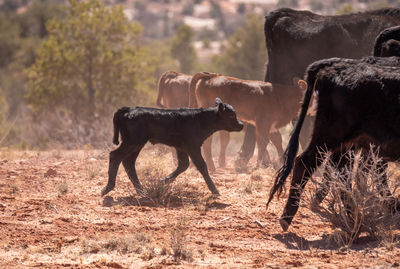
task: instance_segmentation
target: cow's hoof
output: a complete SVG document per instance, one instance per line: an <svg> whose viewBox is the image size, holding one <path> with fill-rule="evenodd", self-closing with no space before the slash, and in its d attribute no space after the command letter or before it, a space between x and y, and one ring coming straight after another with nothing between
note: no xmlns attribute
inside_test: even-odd
<svg viewBox="0 0 400 269"><path fill-rule="evenodd" d="M279 221L282 228L285 233L288 229L290 224L284 219L282 217Z"/></svg>

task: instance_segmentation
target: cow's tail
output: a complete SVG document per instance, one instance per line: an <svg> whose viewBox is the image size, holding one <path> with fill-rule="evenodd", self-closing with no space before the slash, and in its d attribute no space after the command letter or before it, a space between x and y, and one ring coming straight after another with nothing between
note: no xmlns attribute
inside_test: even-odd
<svg viewBox="0 0 400 269"><path fill-rule="evenodd" d="M189 106L190 108L194 108L198 107L198 105L196 97L196 87L197 87L200 80L205 78L209 78L211 74L212 73L204 72L201 72L194 74L190 82L189 89Z"/></svg>
<svg viewBox="0 0 400 269"><path fill-rule="evenodd" d="M379 33L375 40L373 51L373 56L379 57L381 56L382 44L387 41L391 39L400 40L400 26L394 26L396 27L391 27L382 31L383 32Z"/></svg>
<svg viewBox="0 0 400 269"><path fill-rule="evenodd" d="M273 28L277 21L281 18L287 15L285 11L281 9L282 10L274 11L270 12L269 14L265 16L264 29L265 42L269 60L267 64L266 63L265 76L264 81L272 81L271 66L271 52L273 41Z"/></svg>
<svg viewBox="0 0 400 269"><path fill-rule="evenodd" d="M268 208L268 206L276 192L278 193L278 197L280 196L283 187L292 169L293 165L298 149L299 141L299 137L303 122L304 122L312 96L314 88L314 81L311 82L308 78L307 80L307 89L304 96L299 117L294 129L292 132L290 139L283 156L283 165L278 171L275 177L274 184L271 189L268 201L266 205ZM304 79L298 82L300 88L306 87ZM309 77L310 79L315 80L315 74L313 78Z"/></svg>
<svg viewBox="0 0 400 269"><path fill-rule="evenodd" d="M160 107L165 108L165 107L161 102L163 98L164 94L164 90L166 86L166 83L165 83L167 79L175 78L177 76L177 72L173 71L168 71L164 73L163 73L159 80L158 85L158 93L156 103L156 105Z"/></svg>
<svg viewBox="0 0 400 269"><path fill-rule="evenodd" d="M124 113L128 112L129 108L128 107L125 107L121 108L117 111L114 113L113 120L114 135L113 136L113 144L118 145L119 143L120 121L121 122L120 120L123 116Z"/></svg>

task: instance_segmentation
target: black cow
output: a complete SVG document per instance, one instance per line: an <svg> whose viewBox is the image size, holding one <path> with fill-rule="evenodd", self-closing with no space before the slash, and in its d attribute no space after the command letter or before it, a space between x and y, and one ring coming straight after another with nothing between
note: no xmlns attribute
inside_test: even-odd
<svg viewBox="0 0 400 269"><path fill-rule="evenodd" d="M308 65L317 60L334 57L349 58L359 58L370 55L376 36L383 30L391 26L400 25L400 9L394 8L389 8L350 14L330 16L319 15L308 11L295 10L287 8L282 8L271 12L266 16L264 28L268 58L267 70L265 78L267 82L291 85L293 77L302 77ZM247 163L253 154L255 143L255 128L250 126L246 130L245 141L240 152L240 163ZM303 148L307 146L312 128L312 119L306 118L300 141Z"/></svg>
<svg viewBox="0 0 400 269"><path fill-rule="evenodd" d="M377 57L368 57L360 60L335 58L318 61L309 66L306 72L306 79L308 86L304 98L299 119L291 136L284 155L285 163L278 172L267 203L267 207L276 192L281 193L284 184L292 169L294 163L293 175L288 200L280 220L281 227L286 231L298 209L300 196L309 178L322 161L320 149L324 149L332 152L331 159L341 167L345 163L339 163L346 158L339 159L346 149L367 149L371 143L380 147L380 156L384 158L379 167L383 172L386 167L386 162L397 160L400 156L400 57L383 58ZM298 148L300 132L313 92L317 93L317 110L311 142L302 154L295 158ZM382 179L381 195L390 195L386 180ZM323 193L319 203L323 199Z"/></svg>
<svg viewBox="0 0 400 269"><path fill-rule="evenodd" d="M135 168L135 163L136 159L144 145L149 141L154 144L159 142L176 148L178 159L178 168L174 171L163 180L166 184L172 182L176 177L187 169L189 165L189 155L206 182L208 187L213 194L220 195L208 173L207 166L201 154L201 146L205 139L215 132L220 130L233 131L242 131L243 125L236 117L235 110L228 104L222 103L218 97L216 100L216 107L193 109L184 108L178 109L163 109L140 107L124 107L118 110L114 115L113 121L114 127L114 133L113 144L119 145L118 137L120 132L122 141L119 147L110 153L109 168L108 173L109 177L107 185L101 192L102 196L108 193L115 187L116 175L121 161L127 173L136 190L139 194L143 194L143 188L138 179Z"/></svg>
<svg viewBox="0 0 400 269"><path fill-rule="evenodd" d="M381 57L400 56L400 25L398 26L391 27L382 31L377 37L375 41L373 52L373 56Z"/></svg>

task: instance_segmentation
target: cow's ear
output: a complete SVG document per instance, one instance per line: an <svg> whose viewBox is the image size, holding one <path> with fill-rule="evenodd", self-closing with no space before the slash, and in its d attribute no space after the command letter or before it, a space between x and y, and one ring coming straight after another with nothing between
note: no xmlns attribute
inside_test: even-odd
<svg viewBox="0 0 400 269"><path fill-rule="evenodd" d="M222 103L221 99L217 97L215 100L216 106L217 106L221 103Z"/></svg>

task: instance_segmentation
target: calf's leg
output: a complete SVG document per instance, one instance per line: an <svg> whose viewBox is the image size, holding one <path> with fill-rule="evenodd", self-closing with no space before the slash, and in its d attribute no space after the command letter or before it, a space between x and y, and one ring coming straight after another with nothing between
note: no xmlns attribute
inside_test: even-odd
<svg viewBox="0 0 400 269"><path fill-rule="evenodd" d="M207 165L202 156L200 148L194 148L189 151L189 155L196 167L202 175L210 191L215 195L219 195L219 192L216 187L209 175L207 168Z"/></svg>
<svg viewBox="0 0 400 269"><path fill-rule="evenodd" d="M120 163L130 154L135 147L135 145L130 145L123 142L122 142L120 146L116 149L110 152L109 157L108 183L107 183L106 187L102 189L101 195L103 196L110 192L110 191L114 189L115 185L116 177Z"/></svg>
<svg viewBox="0 0 400 269"><path fill-rule="evenodd" d="M126 172L136 191L139 195L144 195L143 188L138 178L135 167L135 163L138 156L140 152L144 145L145 144L138 146L133 152L122 161Z"/></svg>
<svg viewBox="0 0 400 269"><path fill-rule="evenodd" d="M203 144L203 149L206 162L211 172L216 170L215 167L212 157L212 141L213 135L212 135L206 139Z"/></svg>
<svg viewBox="0 0 400 269"><path fill-rule="evenodd" d="M258 153L257 167L259 167L265 165L269 165L271 161L268 152L266 148L269 142L269 138L266 131L267 130L269 129L269 126L265 126L263 125L261 126L256 126L256 137L257 141Z"/></svg>
<svg viewBox="0 0 400 269"><path fill-rule="evenodd" d="M189 167L189 158L186 152L180 150L176 150L178 158L178 166L175 171L174 171L165 178L162 181L167 184L173 182L176 177L183 172Z"/></svg>
<svg viewBox="0 0 400 269"><path fill-rule="evenodd" d="M239 152L239 157L236 159L235 164L235 169L239 172L246 168L247 165L254 153L256 142L256 133L255 128L254 126L250 124L246 124L246 129L243 143Z"/></svg>
<svg viewBox="0 0 400 269"><path fill-rule="evenodd" d="M278 131L277 131L269 134L270 140L276 148L279 159L283 156L284 152L282 145L282 136L280 132Z"/></svg>
<svg viewBox="0 0 400 269"><path fill-rule="evenodd" d="M229 132L225 131L221 131L219 132L220 138L220 149L219 162L219 166L221 167L225 167L226 165L226 149L228 145L230 137L230 136Z"/></svg>

